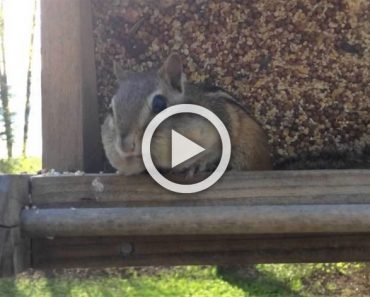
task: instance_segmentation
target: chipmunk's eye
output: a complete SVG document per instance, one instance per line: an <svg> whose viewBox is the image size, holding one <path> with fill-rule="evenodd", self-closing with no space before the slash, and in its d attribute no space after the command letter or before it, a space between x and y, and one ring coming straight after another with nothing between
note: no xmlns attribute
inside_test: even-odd
<svg viewBox="0 0 370 297"><path fill-rule="evenodd" d="M165 109L167 106L167 102L166 98L162 95L155 95L152 102L152 109L154 113L158 113Z"/></svg>

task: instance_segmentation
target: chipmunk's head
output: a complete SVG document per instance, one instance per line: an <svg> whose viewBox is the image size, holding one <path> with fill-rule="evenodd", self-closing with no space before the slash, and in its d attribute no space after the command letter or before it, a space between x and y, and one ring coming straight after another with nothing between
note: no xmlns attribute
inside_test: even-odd
<svg viewBox="0 0 370 297"><path fill-rule="evenodd" d="M142 136L147 125L154 116L169 106L177 104L183 103L184 99L184 88L185 78L181 58L178 54L171 54L167 59L159 70L152 70L140 73L136 73L127 71L123 71L119 65L115 64L114 67L115 74L119 82L119 87L111 102L111 113L110 124L115 130L116 137L115 142L116 149L122 157L131 157L141 155L141 146Z"/></svg>

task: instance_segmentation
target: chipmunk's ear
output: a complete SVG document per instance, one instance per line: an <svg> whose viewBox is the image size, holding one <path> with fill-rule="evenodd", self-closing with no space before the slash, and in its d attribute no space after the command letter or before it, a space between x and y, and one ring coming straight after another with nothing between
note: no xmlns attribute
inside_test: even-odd
<svg viewBox="0 0 370 297"><path fill-rule="evenodd" d="M170 86L177 91L181 93L183 92L184 86L185 76L183 72L183 68L182 59L180 55L176 53L172 53L166 60L160 69L159 72L160 77L165 80L168 84Z"/></svg>
<svg viewBox="0 0 370 297"><path fill-rule="evenodd" d="M118 81L119 80L125 80L127 78L128 72L128 71L123 70L121 66L118 62L114 61L113 64L113 70L115 75Z"/></svg>

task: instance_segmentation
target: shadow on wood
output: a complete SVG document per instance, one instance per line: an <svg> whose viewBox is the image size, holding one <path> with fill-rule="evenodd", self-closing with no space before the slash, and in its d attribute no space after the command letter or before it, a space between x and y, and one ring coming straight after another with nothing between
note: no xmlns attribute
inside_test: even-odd
<svg viewBox="0 0 370 297"><path fill-rule="evenodd" d="M279 235L273 235L209 236L159 236L137 237L81 237L71 238L33 239L32 263L33 267L43 269L69 267L101 267L124 266L175 265L237 265L251 263L330 262L347 261L370 261L370 233L365 234L335 234Z"/></svg>

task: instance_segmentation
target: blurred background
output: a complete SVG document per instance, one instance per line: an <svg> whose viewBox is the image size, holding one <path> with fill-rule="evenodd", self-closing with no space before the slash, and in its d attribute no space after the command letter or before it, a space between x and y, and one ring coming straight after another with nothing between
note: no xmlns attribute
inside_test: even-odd
<svg viewBox="0 0 370 297"><path fill-rule="evenodd" d="M0 131L1 135L0 142L0 171L33 171L41 168L41 150L42 146L41 123L41 85L40 78L41 70L39 0L1 0L0 5L0 20L1 24L0 35L1 52L0 57L1 96L0 113Z"/></svg>

